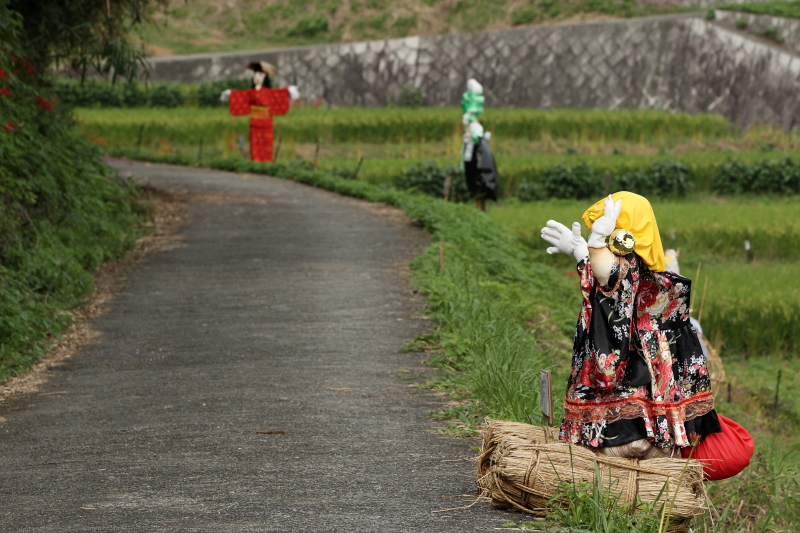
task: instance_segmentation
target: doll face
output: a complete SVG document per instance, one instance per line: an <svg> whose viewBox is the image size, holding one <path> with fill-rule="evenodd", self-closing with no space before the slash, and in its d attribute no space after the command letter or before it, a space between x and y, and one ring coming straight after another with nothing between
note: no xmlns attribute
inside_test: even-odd
<svg viewBox="0 0 800 533"><path fill-rule="evenodd" d="M263 83L265 79L266 75L264 72L254 72L253 77L253 82L255 86L256 89L259 89L263 87Z"/></svg>

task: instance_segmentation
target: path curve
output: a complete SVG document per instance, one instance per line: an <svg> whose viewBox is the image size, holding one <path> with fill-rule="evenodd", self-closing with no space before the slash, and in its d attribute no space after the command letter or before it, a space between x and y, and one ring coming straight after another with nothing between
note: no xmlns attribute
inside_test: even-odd
<svg viewBox="0 0 800 533"><path fill-rule="evenodd" d="M14 398L0 409L0 526L3 532L66 531L309 531L488 531L520 516L495 510L483 502L465 510L434 512L471 503L460 495L475 494L472 459L476 441L450 438L431 432L437 424L425 416L443 404L434 394L410 387L401 378L420 372L420 354L400 354L399 347L429 326L415 316L422 307L403 272L408 261L421 251L428 237L395 210L280 179L185 168L114 161L110 164L156 186L187 191L190 200L187 225L181 230L183 246L154 253L131 273L109 310L89 324L101 334L58 368L39 392Z"/></svg>

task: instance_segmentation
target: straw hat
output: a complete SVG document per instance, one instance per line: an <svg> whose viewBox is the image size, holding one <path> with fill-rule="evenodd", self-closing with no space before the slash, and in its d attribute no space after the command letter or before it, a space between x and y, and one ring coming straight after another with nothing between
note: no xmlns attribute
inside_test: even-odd
<svg viewBox="0 0 800 533"><path fill-rule="evenodd" d="M273 65L267 62L263 61L251 61L247 66L247 68L256 72L263 72L270 76L275 76L277 72L277 68Z"/></svg>

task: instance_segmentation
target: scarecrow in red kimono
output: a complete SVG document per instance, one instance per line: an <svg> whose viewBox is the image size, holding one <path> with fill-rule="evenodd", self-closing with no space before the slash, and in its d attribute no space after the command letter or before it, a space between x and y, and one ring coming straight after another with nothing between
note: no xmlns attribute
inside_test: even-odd
<svg viewBox="0 0 800 533"><path fill-rule="evenodd" d="M614 456L647 458L669 456L679 449L686 449L721 431L719 418L715 411L707 363L698 336L689 319L690 280L666 269L664 252L652 207L644 197L628 192L618 192L594 204L582 216L591 233L588 242L582 237L580 224L576 221L571 229L551 219L542 230L542 238L552 245L547 253L561 252L576 257L583 301L574 339L571 374L568 383L559 439L588 447L597 453Z"/></svg>
<svg viewBox="0 0 800 533"><path fill-rule="evenodd" d="M271 88L271 81L270 76L275 76L277 70L275 66L263 61L255 61L248 64L247 68L253 71L252 88L248 90L228 90L223 91L220 98L222 102L229 102L229 111L233 116L250 115L250 144L251 160L259 162L273 162L273 146L274 134L272 116L287 114L289 110L291 102L299 98L299 92L296 86L275 89Z"/></svg>

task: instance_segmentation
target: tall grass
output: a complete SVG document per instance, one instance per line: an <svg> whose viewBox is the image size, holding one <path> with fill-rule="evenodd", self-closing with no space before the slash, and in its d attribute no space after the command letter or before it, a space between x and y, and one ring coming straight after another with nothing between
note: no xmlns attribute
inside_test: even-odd
<svg viewBox="0 0 800 533"><path fill-rule="evenodd" d="M499 138L527 139L533 141L547 139L625 141L644 142L670 139L713 138L725 137L731 133L731 125L723 117L715 115L693 115L650 110L628 110L616 111L594 110L488 109L482 119L485 128ZM375 109L294 107L288 115L275 117L276 132L287 140L309 143L320 141L339 143L348 142L364 142L368 143L444 141L459 133L461 111L454 108L385 108ZM134 144L138 138L139 126L144 125L149 138L164 138L174 142L198 142L203 135L208 143L224 141L225 130L247 131L246 117L231 117L226 109L177 108L173 109L77 109L81 131L104 138L110 143L121 146Z"/></svg>
<svg viewBox="0 0 800 533"><path fill-rule="evenodd" d="M463 401L444 416L457 416L463 425L473 425L478 415L537 423L538 369L554 367L559 374L556 383L565 383L570 336L580 302L574 280L538 260L538 255L480 212L464 205L456 205L359 181L339 178L296 164L259 164L237 158L211 161L208 165L225 170L253 172L288 178L345 194L402 207L418 224L432 233L431 243L413 263L416 283L427 299L430 313L436 320L436 329L412 343L411 348L425 348L444 374L433 383ZM712 485L711 490L719 511L694 524L695 530L707 533L795 532L800 524L800 509L796 504L799 458L781 441L764 439L759 431L754 464L740 476ZM577 515L596 512L591 504L604 501L591 491L574 495L581 507L572 509ZM755 431L764 428L753 416L752 402L735 406L744 415L738 420ZM149 159L184 164L194 163L192 158L174 156ZM786 422L785 437L796 439L798 425ZM580 203L556 202L558 208L574 213ZM594 513L611 528L616 515ZM439 246L444 249L445 262L442 270L439 261ZM734 411L734 405L718 400L721 408Z"/></svg>

